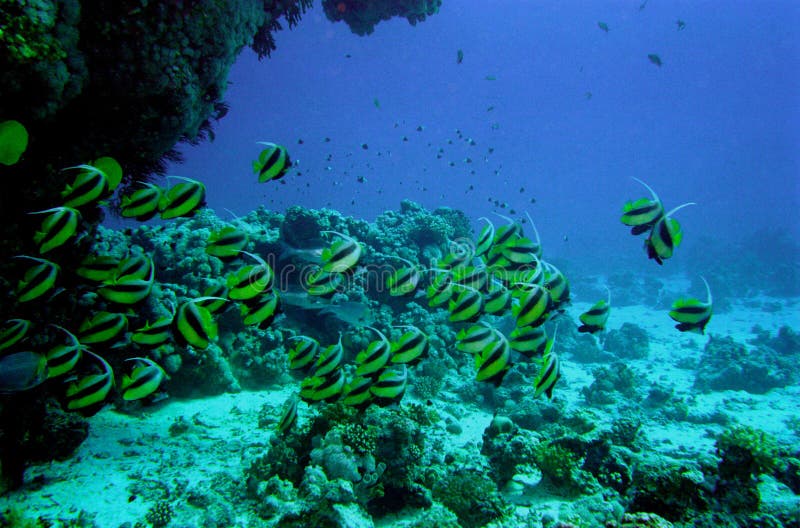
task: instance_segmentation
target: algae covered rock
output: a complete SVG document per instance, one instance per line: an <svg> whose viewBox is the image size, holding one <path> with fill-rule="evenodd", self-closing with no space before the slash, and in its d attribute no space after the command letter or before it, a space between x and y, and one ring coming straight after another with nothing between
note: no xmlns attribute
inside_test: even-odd
<svg viewBox="0 0 800 528"><path fill-rule="evenodd" d="M618 330L610 330L607 335L603 345L603 349L613 354L618 358L641 359L647 358L649 351L649 337L646 331L640 327L632 323L625 322Z"/></svg>
<svg viewBox="0 0 800 528"><path fill-rule="evenodd" d="M742 390L757 394L763 394L772 388L787 386L795 376L793 370L794 362L791 357L786 357L767 347L750 348L736 341L731 336L721 337L712 336L705 347L695 380L695 387L703 391L716 390Z"/></svg>

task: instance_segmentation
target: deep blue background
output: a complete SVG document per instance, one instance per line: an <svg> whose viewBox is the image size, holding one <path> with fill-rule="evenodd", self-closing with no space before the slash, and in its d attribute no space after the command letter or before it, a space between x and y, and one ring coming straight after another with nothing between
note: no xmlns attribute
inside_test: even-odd
<svg viewBox="0 0 800 528"><path fill-rule="evenodd" d="M651 1L640 11L640 2L562 2L445 0L440 13L413 27L402 18L380 23L369 37L356 37L344 24L327 21L318 5L305 15L297 28L276 34L278 50L261 63L246 50L232 69L226 99L232 109L217 126L215 142L182 149L188 162L171 168L171 173L200 179L208 185L208 204L224 217L223 207L241 215L260 205L281 211L292 204L332 208L369 220L408 197L432 208L445 205L463 209L474 218L508 210L493 207L490 197L534 216L548 255L608 265L614 255L627 255L648 266L639 245L618 221L624 201L648 195L630 176L646 180L660 195L668 208L690 200L699 204L678 213L687 241L703 235L725 242L770 225L798 235L800 197L800 100L798 86L800 3L787 1ZM259 140L283 143L300 165L280 182L258 183L250 165L260 151ZM648 62L648 54L657 53L664 63L660 68ZM464 51L463 64L455 63L458 48ZM608 34L597 27L598 20L609 24ZM686 21L685 30L677 31L676 19Z"/></svg>

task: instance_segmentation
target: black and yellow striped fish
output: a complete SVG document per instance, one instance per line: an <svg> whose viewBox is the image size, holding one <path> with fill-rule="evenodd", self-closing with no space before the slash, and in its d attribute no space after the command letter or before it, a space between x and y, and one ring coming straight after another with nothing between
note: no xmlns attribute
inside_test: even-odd
<svg viewBox="0 0 800 528"><path fill-rule="evenodd" d="M688 202L677 207L668 212L654 224L648 237L645 242L645 248L649 259L653 259L661 266L664 260L672 257L674 250L680 243L682 239L682 231L679 222L671 217L672 214L685 207L692 205L697 205L693 202Z"/></svg>
<svg viewBox="0 0 800 528"><path fill-rule="evenodd" d="M370 390L374 379L367 377L356 377L346 384L343 390L342 404L359 408L363 408L369 405L372 399L372 394Z"/></svg>
<svg viewBox="0 0 800 528"><path fill-rule="evenodd" d="M320 346L318 341L310 337L301 335L288 337L288 340L298 340L299 342L288 352L289 368L293 370L302 369L307 367L316 361L319 353Z"/></svg>
<svg viewBox="0 0 800 528"><path fill-rule="evenodd" d="M629 201L624 204L621 220L623 224L631 227L631 234L638 235L646 232L652 228L664 215L664 208L662 202L652 188L644 182L634 177L633 179L641 184L650 192L652 199L643 198L633 201Z"/></svg>
<svg viewBox="0 0 800 528"><path fill-rule="evenodd" d="M489 275L486 266L462 266L452 270L452 279L456 286L465 286L480 291L484 291L488 285Z"/></svg>
<svg viewBox="0 0 800 528"><path fill-rule="evenodd" d="M110 255L95 255L91 254L84 258L79 266L76 270L77 275L85 279L95 282L105 282L113 279L116 271L120 265L120 260Z"/></svg>
<svg viewBox="0 0 800 528"><path fill-rule="evenodd" d="M196 301L198 305L206 308L213 316L223 311L228 305L228 287L223 283L212 283L203 290L203 300Z"/></svg>
<svg viewBox="0 0 800 528"><path fill-rule="evenodd" d="M279 294L275 291L265 292L254 298L244 301L241 306L241 314L243 318L243 323L248 326L256 326L262 329L268 328L275 318L281 311Z"/></svg>
<svg viewBox="0 0 800 528"><path fill-rule="evenodd" d="M682 332L687 331L703 335L706 327L712 316L713 308L713 301L709 285L705 278L701 277L706 287L707 295L707 301L703 302L695 298L685 298L679 299L673 303L669 316L678 323L675 328Z"/></svg>
<svg viewBox="0 0 800 528"><path fill-rule="evenodd" d="M322 270L328 273L342 273L354 267L358 262L362 253L362 248L360 243L350 236L334 231L322 231L323 234L333 234L338 236L342 239L335 242L328 248L323 249L321 257L323 263Z"/></svg>
<svg viewBox="0 0 800 528"><path fill-rule="evenodd" d="M197 210L205 205L206 188L204 184L196 180L175 176L169 176L173 178L183 179L184 181L173 186L167 191L162 196L159 206L160 215L162 219L170 219L180 217L192 217L197 211Z"/></svg>
<svg viewBox="0 0 800 528"><path fill-rule="evenodd" d="M76 209L69 207L57 207L41 211L33 212L29 214L47 214L42 223L39 231L34 234L34 243L38 245L40 254L43 254L63 245L76 235L80 219L80 214Z"/></svg>
<svg viewBox="0 0 800 528"><path fill-rule="evenodd" d="M480 292L471 287L460 285L454 285L455 290L458 292L457 296L449 301L448 306L449 315L448 320L451 322L468 322L477 320L483 312L484 300Z"/></svg>
<svg viewBox="0 0 800 528"><path fill-rule="evenodd" d="M135 330L131 335L131 341L136 344L149 349L157 348L169 341L172 335L171 330L175 313L171 313L170 315L161 317L152 323L146 321L145 325Z"/></svg>
<svg viewBox="0 0 800 528"><path fill-rule="evenodd" d="M342 369L338 367L324 376L314 375L311 379L311 391L310 398L312 402L320 402L318 401L332 402L337 400L342 396L342 392L344 388L345 380L344 374Z"/></svg>
<svg viewBox="0 0 800 528"><path fill-rule="evenodd" d="M540 326L545 322L550 312L552 303L549 291L544 287L534 284L523 284L517 284L518 288L514 294L516 302L512 307L512 312L515 318L517 327L530 326Z"/></svg>
<svg viewBox="0 0 800 528"><path fill-rule="evenodd" d="M553 337L548 341L541 363L540 370L534 381L534 399L543 394L547 395L548 399L552 399L552 391L561 374L560 369L560 361L553 348L557 332L557 328Z"/></svg>
<svg viewBox="0 0 800 528"><path fill-rule="evenodd" d="M462 352L473 354L477 354L497 340L496 330L487 324L477 324L460 330L456 336L456 349Z"/></svg>
<svg viewBox="0 0 800 528"><path fill-rule="evenodd" d="M396 341L392 342L391 347L391 363L413 365L428 355L429 349L429 344L428 337L418 328L410 325L399 327L409 329Z"/></svg>
<svg viewBox="0 0 800 528"><path fill-rule="evenodd" d="M548 341L545 326L543 325L538 327L530 326L516 327L509 335L509 344L512 349L529 358L543 355L545 349Z"/></svg>
<svg viewBox="0 0 800 528"><path fill-rule="evenodd" d="M400 371L397 367L386 369L370 387L370 391L378 405L384 406L401 401L406 390L408 378L406 365L402 363Z"/></svg>
<svg viewBox="0 0 800 528"><path fill-rule="evenodd" d="M578 327L578 331L582 333L595 333L604 329L610 314L610 298L611 300L610 290L606 288L608 292L608 299L599 301L593 305L590 309L580 315L579 318L582 324Z"/></svg>
<svg viewBox="0 0 800 528"><path fill-rule="evenodd" d="M143 187L126 196L121 197L120 213L123 218L134 218L140 221L147 221L154 217L159 211L159 207L164 197L164 189L152 183L142 183Z"/></svg>
<svg viewBox="0 0 800 528"><path fill-rule="evenodd" d="M247 300L252 299L264 293L271 291L273 285L274 275L271 267L260 256L244 251L239 252L244 253L256 260L258 264L244 266L234 273L228 276L226 281L226 285L228 289L228 298L232 300Z"/></svg>
<svg viewBox="0 0 800 528"><path fill-rule="evenodd" d="M249 239L246 232L234 226L227 226L218 230L211 232L206 242L206 254L219 258L223 260L228 260L237 257L247 244Z"/></svg>
<svg viewBox="0 0 800 528"><path fill-rule="evenodd" d="M366 349L358 353L356 357L356 368L355 375L362 377L370 377L377 376L388 363L391 357L391 345L385 335L377 329L370 326L366 326L378 334L379 338L378 340L370 342Z"/></svg>
<svg viewBox="0 0 800 528"><path fill-rule="evenodd" d="M22 303L31 301L38 298L53 289L59 273L59 266L53 262L43 259L23 255L19 255L14 258L25 258L39 263L27 269L23 277L18 283L15 292L18 301Z"/></svg>
<svg viewBox="0 0 800 528"><path fill-rule="evenodd" d="M45 356L47 360L48 370L48 378L60 376L69 372L76 366L82 357L85 346L81 344L76 336L61 326L51 324L51 326L59 330L66 335L66 343L59 343L53 346L46 352Z"/></svg>
<svg viewBox="0 0 800 528"><path fill-rule="evenodd" d="M305 289L309 295L323 297L331 296L342 287L344 280L344 275L341 273L331 272L327 272L319 268L318 270L307 275L303 275L302 280Z"/></svg>
<svg viewBox="0 0 800 528"><path fill-rule="evenodd" d="M298 416L297 409L298 398L294 394L287 399L284 405L284 407L277 425L277 430L279 434L285 434L291 431L294 427L296 425Z"/></svg>
<svg viewBox="0 0 800 528"><path fill-rule="evenodd" d="M512 295L510 290L494 279L493 279L487 290L484 300L484 314L499 316L511 308Z"/></svg>
<svg viewBox="0 0 800 528"><path fill-rule="evenodd" d="M429 307L437 307L449 302L455 293L452 277L450 271L440 270L433 270L438 272L426 290L426 297L428 300Z"/></svg>
<svg viewBox="0 0 800 528"><path fill-rule="evenodd" d="M253 172L258 175L258 182L263 183L273 180L278 180L283 177L292 165L290 157L285 147L269 142L256 142L266 147L261 152L257 160L253 161Z"/></svg>
<svg viewBox="0 0 800 528"><path fill-rule="evenodd" d="M9 319L4 322L2 326L0 326L0 351L7 349L21 341L27 336L31 326L31 321L24 319Z"/></svg>
<svg viewBox="0 0 800 528"><path fill-rule="evenodd" d="M88 164L77 165L79 166L68 167L62 170L81 170L71 184L67 185L65 189L61 192L61 197L64 198L64 206L74 208L78 208L96 202L108 193L109 189L108 177L103 170Z"/></svg>
<svg viewBox="0 0 800 528"><path fill-rule="evenodd" d="M488 223L483 228L479 234L475 246L475 257L483 257L488 254L492 247L495 235L495 228L492 222L487 217L482 217L478 220L484 220Z"/></svg>
<svg viewBox="0 0 800 528"><path fill-rule="evenodd" d="M178 307L174 321L175 336L180 337L182 342L202 350L206 349L218 336L218 327L210 311L203 307L198 305L197 301L206 299L202 297L185 301Z"/></svg>
<svg viewBox="0 0 800 528"><path fill-rule="evenodd" d="M498 331L494 331L495 339L490 344L475 355L476 381L485 381L493 384L498 387L506 373L511 368L510 357L511 348L508 341L504 335Z"/></svg>
<svg viewBox="0 0 800 528"><path fill-rule="evenodd" d="M400 296L407 295L414 292L420 280L420 273L418 268L411 262L401 257L393 256L407 265L397 269L386 278L386 283L390 296Z"/></svg>
<svg viewBox="0 0 800 528"><path fill-rule="evenodd" d="M140 278L133 274L123 275L105 283L97 290L98 295L111 302L128 305L136 304L146 299L151 293L155 278L155 270L151 259L146 259L149 261L148 270L148 275Z"/></svg>
<svg viewBox="0 0 800 528"><path fill-rule="evenodd" d="M104 406L106 399L114 385L113 373L109 364L101 357L85 349L86 354L97 361L101 368L101 372L83 375L69 384L66 389L66 410L78 412L87 417L95 414Z"/></svg>
<svg viewBox="0 0 800 528"><path fill-rule="evenodd" d="M341 364L343 356L342 336L339 334L338 342L325 348L320 354L312 369L313 375L317 377L323 377L338 369Z"/></svg>
<svg viewBox="0 0 800 528"><path fill-rule="evenodd" d="M81 344L85 344L108 343L114 341L123 336L128 326L128 319L123 313L112 313L101 311L85 319L79 327L77 337Z"/></svg>
<svg viewBox="0 0 800 528"><path fill-rule="evenodd" d="M553 265L547 262L543 262L544 270L544 287L549 291L553 309L557 310L570 301L570 292L568 280L564 274L557 268Z"/></svg>
<svg viewBox="0 0 800 528"><path fill-rule="evenodd" d="M150 396L156 392L167 375L162 368L151 359L139 357L125 359L125 361L135 361L132 371L128 374L124 374L120 383L120 389L123 400L130 401L146 398Z"/></svg>

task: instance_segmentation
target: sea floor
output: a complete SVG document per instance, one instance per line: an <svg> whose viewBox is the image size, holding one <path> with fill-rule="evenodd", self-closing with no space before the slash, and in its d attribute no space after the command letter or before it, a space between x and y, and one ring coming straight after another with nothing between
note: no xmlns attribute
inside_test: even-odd
<svg viewBox="0 0 800 528"><path fill-rule="evenodd" d="M264 406L273 409L276 421L284 402L298 388L287 386L260 391L239 393L186 401L173 398L137 416L117 412L109 407L91 418L90 435L70 460L29 467L23 487L0 498L0 509L20 508L28 518L46 518L58 525L58 519L75 519L80 513L102 527L134 526L137 522L145 523L145 515L154 504L145 498L160 494L174 497L178 489L187 499L176 511L170 526L200 526L204 500L198 498L220 486L243 486L244 474L251 460L266 451L273 428L258 427L259 414ZM796 424L794 430L788 424L799 419L800 385L777 389L758 395L740 391L724 391L699 394L693 388L695 371L675 366L688 356L700 354L709 336L677 333L663 312L640 306L615 307L608 328L618 328L624 321L634 322L649 333L651 355L646 359L628 361L646 380L673 387L677 396L692 396L693 413L726 413L739 422L765 430L785 444L800 444ZM731 336L742 344L753 338L752 329L757 325L773 334L783 325L800 328L800 299L764 299L737 306L725 313L715 314L708 329L713 335ZM645 419L642 430L649 449L680 458L713 453L715 437L723 428L712 423L660 422ZM574 362L563 358L563 383L557 387L557 397L566 399L572 407L586 405L581 390L593 381L592 371L600 364ZM449 436L452 445L479 444L484 430L492 419L492 412L467 403L460 433ZM573 500L537 490L535 485L524 492L529 498L509 497L520 509L558 512ZM222 505L238 527L264 526L246 502ZM415 519L415 511L411 511L375 522L380 526L403 526ZM760 311L753 308L759 302L766 306L782 305L779 311ZM568 310L574 318L589 305L577 303Z"/></svg>

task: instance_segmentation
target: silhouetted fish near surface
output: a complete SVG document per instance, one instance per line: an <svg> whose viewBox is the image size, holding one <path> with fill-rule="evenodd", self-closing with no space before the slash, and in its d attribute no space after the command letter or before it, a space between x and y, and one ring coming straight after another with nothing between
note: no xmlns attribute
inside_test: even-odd
<svg viewBox="0 0 800 528"><path fill-rule="evenodd" d="M463 50L459 49L457 51L457 64L461 64L463 61L464 55Z"/></svg>
<svg viewBox="0 0 800 528"><path fill-rule="evenodd" d="M661 58L656 54L648 54L648 58L651 63L659 67L661 67L663 63L662 62Z"/></svg>

